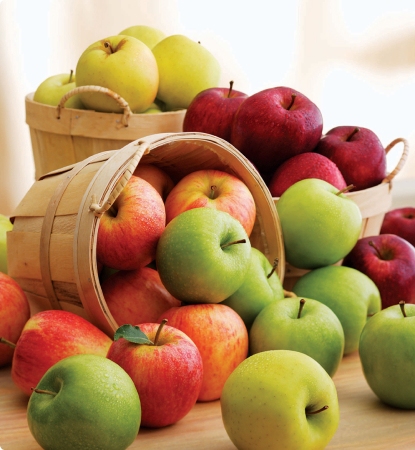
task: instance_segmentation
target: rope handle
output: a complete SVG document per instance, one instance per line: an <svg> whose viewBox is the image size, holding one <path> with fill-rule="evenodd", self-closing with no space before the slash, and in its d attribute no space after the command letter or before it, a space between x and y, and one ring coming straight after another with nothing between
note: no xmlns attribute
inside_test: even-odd
<svg viewBox="0 0 415 450"><path fill-rule="evenodd" d="M403 151L401 157L393 171L388 174L382 181L382 183L387 183L391 181L400 171L403 167L406 161L409 154L409 142L404 138L396 138L384 149L387 155L391 149L398 143L403 143Z"/></svg>
<svg viewBox="0 0 415 450"><path fill-rule="evenodd" d="M111 90L107 88L99 86L89 85L77 87L67 92L61 99L57 107L57 119L60 119L61 111L63 109L66 102L72 96L87 92L93 92L102 93L107 95L115 100L123 110L123 115L122 122L125 127L128 127L129 117L133 114L127 101L118 94Z"/></svg>

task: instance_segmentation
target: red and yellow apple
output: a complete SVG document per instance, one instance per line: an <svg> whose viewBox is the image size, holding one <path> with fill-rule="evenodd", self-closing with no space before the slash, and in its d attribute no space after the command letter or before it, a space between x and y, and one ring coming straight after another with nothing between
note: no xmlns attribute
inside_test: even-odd
<svg viewBox="0 0 415 450"><path fill-rule="evenodd" d="M153 164L146 163L144 164L139 164L134 171L134 175L139 177L145 180L151 184L157 191L161 196L164 202L173 187L175 183L170 176L166 171Z"/></svg>

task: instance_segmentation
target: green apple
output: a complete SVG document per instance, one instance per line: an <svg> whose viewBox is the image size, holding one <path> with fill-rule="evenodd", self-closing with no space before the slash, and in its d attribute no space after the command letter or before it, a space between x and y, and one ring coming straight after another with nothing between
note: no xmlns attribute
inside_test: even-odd
<svg viewBox="0 0 415 450"><path fill-rule="evenodd" d="M304 297L314 299L323 303L333 310L341 322L345 336L345 343L344 354L348 354L358 349L360 334L368 319L381 309L381 298L378 288L370 278L358 270L343 266L334 265L315 269L307 273L298 279L294 285L293 292L299 297Z"/></svg>
<svg viewBox="0 0 415 450"><path fill-rule="evenodd" d="M415 409L415 386L413 382L415 371L415 305L402 302L388 307L375 314L366 324L362 331L360 338L359 353L364 375L369 386L382 402L392 406L403 409Z"/></svg>
<svg viewBox="0 0 415 450"><path fill-rule="evenodd" d="M356 243L359 237L362 225L362 217L361 212L357 204L332 185L324 180L310 178L299 181L291 186L282 194L277 203L277 209L281 224L286 254L286 261L295 267L303 269L312 269L336 263L349 253Z"/></svg>
<svg viewBox="0 0 415 450"><path fill-rule="evenodd" d="M68 92L76 87L76 80L72 70L70 73L57 74L47 78L38 86L34 94L33 100L40 103L56 106L60 103L61 98ZM67 100L64 106L67 108L84 109L84 107L78 95L74 95Z"/></svg>
<svg viewBox="0 0 415 450"><path fill-rule="evenodd" d="M0 214L0 272L7 273L7 232L13 230L13 225L8 217Z"/></svg>
<svg viewBox="0 0 415 450"><path fill-rule="evenodd" d="M81 55L77 63L76 72L76 86L92 85L101 86L109 89L122 97L129 104L131 111L142 112L149 108L156 98L159 81L159 77L157 63L151 50L142 42L131 36L118 35L105 38L90 45ZM121 112L121 107L114 99L102 93L89 92L80 94L81 99L87 109L105 112Z"/></svg>
<svg viewBox="0 0 415 450"><path fill-rule="evenodd" d="M238 290L225 300L222 303L234 309L240 316L243 320L248 330L249 330L255 318L264 307L275 300L284 299L284 290L281 282L275 270L263 252L253 247L252 246L251 251L249 267L244 281Z"/></svg>
<svg viewBox="0 0 415 450"><path fill-rule="evenodd" d="M166 34L162 31L156 28L148 26L142 25L136 25L128 27L119 33L121 35L126 35L134 37L138 39L148 46L151 49L159 42L165 38Z"/></svg>
<svg viewBox="0 0 415 450"><path fill-rule="evenodd" d="M177 299L187 303L219 303L231 295L242 285L249 266L251 246L248 236L242 224L228 213L220 210L204 207L186 210L172 219L166 226L158 242L156 257L156 264L162 282L168 291Z"/></svg>
<svg viewBox="0 0 415 450"><path fill-rule="evenodd" d="M103 356L85 354L68 357L58 362L48 370L34 389L27 407L27 419L29 428L33 436L42 448L55 450L78 449L123 450L133 443L140 428L141 416L141 403L135 386L129 375L117 364Z"/></svg>
<svg viewBox="0 0 415 450"><path fill-rule="evenodd" d="M201 44L192 40L185 35L176 34L167 37L158 43L152 50L157 62L160 77L157 98L166 103L167 110L186 109L197 94L206 89L218 86L220 81L221 69L220 65L216 57Z"/></svg>
<svg viewBox="0 0 415 450"><path fill-rule="evenodd" d="M329 307L314 299L292 297L272 302L261 311L256 318L251 328L249 336L250 346L250 353L254 354L269 350L292 350L302 352L313 358L333 377L339 366L343 356L345 340L344 333L341 323L336 315Z"/></svg>
<svg viewBox="0 0 415 450"><path fill-rule="evenodd" d="M235 446L242 450L288 449L293 450L321 450L325 448L336 432L339 422L339 406L336 388L332 379L320 364L306 354L290 350L269 350L251 356L244 361L234 370L225 383L220 401L223 424L228 435Z"/></svg>
<svg viewBox="0 0 415 450"><path fill-rule="evenodd" d="M149 108L144 111L140 112L143 114L157 114L162 113L161 107L155 102L153 102L149 107ZM134 110L133 113L136 113Z"/></svg>

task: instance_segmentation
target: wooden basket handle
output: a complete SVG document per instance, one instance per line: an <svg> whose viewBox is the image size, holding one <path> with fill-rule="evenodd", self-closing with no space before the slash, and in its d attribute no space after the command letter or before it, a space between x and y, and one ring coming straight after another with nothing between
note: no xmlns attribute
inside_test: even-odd
<svg viewBox="0 0 415 450"><path fill-rule="evenodd" d="M393 171L388 174L383 180L382 183L387 183L391 181L400 171L403 167L406 161L409 154L409 143L406 139L402 138L397 138L391 142L386 148L385 150L386 154L397 144L401 142L403 143L403 151L401 157Z"/></svg>
<svg viewBox="0 0 415 450"><path fill-rule="evenodd" d="M129 119L129 117L133 114L127 101L118 94L105 87L90 85L77 87L67 92L61 99L57 107L57 119L61 118L60 117L61 111L65 104L68 99L73 96L81 93L88 92L94 92L106 94L115 100L123 110L123 115L122 122L127 128Z"/></svg>

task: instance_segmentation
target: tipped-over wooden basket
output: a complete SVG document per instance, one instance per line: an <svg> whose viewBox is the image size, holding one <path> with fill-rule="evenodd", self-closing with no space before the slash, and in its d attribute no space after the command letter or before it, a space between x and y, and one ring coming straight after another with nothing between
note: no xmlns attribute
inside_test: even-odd
<svg viewBox="0 0 415 450"><path fill-rule="evenodd" d="M112 202L140 162L153 164L163 169L176 181L192 171L207 168L222 170L235 175L245 182L253 195L257 210L256 222L250 238L252 246L262 251L272 264L278 257L277 275L284 280L285 257L280 224L274 202L264 182L250 162L234 147L222 139L204 133L175 133L151 135L134 141L119 150L107 151L90 157L74 165L49 173L34 183L13 214L14 228L7 234L8 272L20 285L28 296L32 312L47 309L65 309L85 317L111 336L117 326L106 304L99 282L96 260L96 239L100 218L89 208L94 201L101 205L108 201Z"/></svg>

